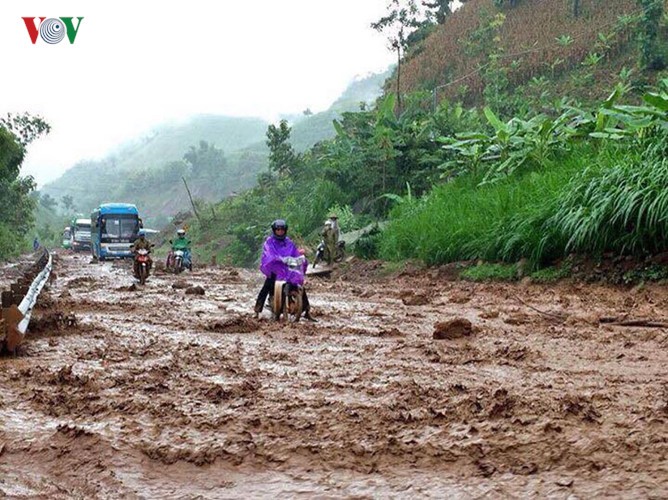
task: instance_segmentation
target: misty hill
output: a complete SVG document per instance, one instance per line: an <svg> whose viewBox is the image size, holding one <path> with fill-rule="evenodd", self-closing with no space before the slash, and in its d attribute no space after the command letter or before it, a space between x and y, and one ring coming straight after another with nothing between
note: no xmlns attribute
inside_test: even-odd
<svg viewBox="0 0 668 500"><path fill-rule="evenodd" d="M326 138L333 137L334 133L332 122L340 117L343 112L359 111L361 103L368 106L373 103L382 92L382 86L392 71L388 70L385 72L366 76L351 83L341 96L326 111L306 117L301 117L294 120L291 138L291 142L297 151L303 151L311 147L319 141Z"/></svg>
<svg viewBox="0 0 668 500"><path fill-rule="evenodd" d="M215 115L198 115L184 122L165 124L154 129L145 136L121 145L105 159L81 161L68 170L58 179L44 186L41 192L59 200L67 194L73 197L76 211L86 213L102 202L114 201L135 203L150 222L157 224L165 222L169 216L188 208L190 204L182 179L186 178L194 198L210 201L215 201L255 185L258 173L267 168L266 131L269 123L259 118L241 118ZM289 121L294 125L292 140L297 150L304 150L316 143L334 135L333 121L343 112L359 109L360 102L371 103L382 93L382 84L388 73L368 75L353 81L327 111L310 115L291 116Z"/></svg>
<svg viewBox="0 0 668 500"><path fill-rule="evenodd" d="M139 168L161 166L167 162L181 159L190 146L197 145L201 140L215 145L226 152L238 150L256 142L258 137L262 136L266 133L268 122L258 118L231 117L216 115L198 115L180 124L171 124L159 126L148 135L138 140L121 146L110 155L110 161L114 162L119 168L133 170Z"/></svg>

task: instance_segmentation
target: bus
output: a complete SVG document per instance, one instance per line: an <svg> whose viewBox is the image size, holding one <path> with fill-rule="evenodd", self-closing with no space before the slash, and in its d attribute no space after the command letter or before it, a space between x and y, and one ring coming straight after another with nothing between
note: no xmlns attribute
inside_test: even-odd
<svg viewBox="0 0 668 500"><path fill-rule="evenodd" d="M91 250L93 258L101 260L119 258L132 258L131 246L137 236L140 226L140 220L137 208L134 204L118 203L107 203L101 205L91 213Z"/></svg>
<svg viewBox="0 0 668 500"><path fill-rule="evenodd" d="M70 229L71 227L71 247L75 252L80 251L91 250L91 220L84 218L74 218L71 222Z"/></svg>

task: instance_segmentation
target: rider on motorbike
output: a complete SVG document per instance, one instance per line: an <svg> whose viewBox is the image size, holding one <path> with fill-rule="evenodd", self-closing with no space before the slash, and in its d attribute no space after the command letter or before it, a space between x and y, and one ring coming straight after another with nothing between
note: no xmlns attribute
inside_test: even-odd
<svg viewBox="0 0 668 500"><path fill-rule="evenodd" d="M304 253L303 249L298 249L291 239L287 237L288 224L283 219L277 219L271 225L272 235L267 238L264 244L260 270L266 277L264 284L258 295L254 310L257 316L262 310L267 296L273 293L276 277L284 263L281 258L290 257L301 257ZM307 320L316 321L310 314L310 306L307 295L304 289L303 296L304 316Z"/></svg>
<svg viewBox="0 0 668 500"><path fill-rule="evenodd" d="M173 267L174 257L173 252L179 250L183 251L183 266L191 270L192 272L191 248L192 241L186 238L186 230L181 228L177 230L177 238L174 240L170 240L172 252L168 256L167 267Z"/></svg>
<svg viewBox="0 0 668 500"><path fill-rule="evenodd" d="M145 249L150 252L153 245L145 238L145 230L140 228L137 234L137 238L134 242L131 249L134 255L133 266L134 275L139 277L139 267L137 259L137 251L141 249ZM149 257L149 270L152 263Z"/></svg>

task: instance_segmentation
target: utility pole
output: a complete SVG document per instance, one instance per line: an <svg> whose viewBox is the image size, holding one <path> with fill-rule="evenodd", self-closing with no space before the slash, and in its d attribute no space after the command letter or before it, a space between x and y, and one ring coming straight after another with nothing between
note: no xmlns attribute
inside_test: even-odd
<svg viewBox="0 0 668 500"><path fill-rule="evenodd" d="M201 223L201 220L193 200L191 193L189 189L186 181L184 177L182 177L184 184L190 200L194 213L200 223Z"/></svg>

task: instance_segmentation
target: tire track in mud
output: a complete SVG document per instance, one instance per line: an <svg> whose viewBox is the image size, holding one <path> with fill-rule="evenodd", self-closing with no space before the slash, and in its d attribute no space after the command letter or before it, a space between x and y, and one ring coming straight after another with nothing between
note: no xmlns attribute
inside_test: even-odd
<svg viewBox="0 0 668 500"><path fill-rule="evenodd" d="M590 285L480 285L443 281L435 271L382 279L360 272L310 283L317 323L283 325L249 316L261 280L255 272L206 268L176 278L158 271L144 287L134 288L128 265L88 264L86 259L65 254L57 263L58 278L51 286L43 313L76 315L76 325L44 324L30 337L20 358L0 360L0 420L24 423L0 430L0 453L7 464L0 467L0 491L10 494L117 497L178 495L220 497L306 494L432 496L508 494L665 496L668 492L666 462L668 404L667 331L625 328L599 324L598 317L611 314L660 315L668 310L668 294L661 286L630 291ZM434 323L460 317L474 324L471 335L453 340L433 340ZM205 288L205 296L191 295L171 286L180 279Z"/></svg>

